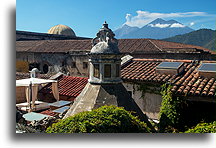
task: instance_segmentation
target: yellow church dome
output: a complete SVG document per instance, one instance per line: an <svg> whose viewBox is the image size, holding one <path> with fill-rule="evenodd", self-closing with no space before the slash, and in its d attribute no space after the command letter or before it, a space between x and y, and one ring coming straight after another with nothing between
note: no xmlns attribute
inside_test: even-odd
<svg viewBox="0 0 216 148"><path fill-rule="evenodd" d="M68 26L59 24L59 25L54 26L52 27L48 30L48 34L56 34L61 35L72 36L76 36L73 30L69 27Z"/></svg>

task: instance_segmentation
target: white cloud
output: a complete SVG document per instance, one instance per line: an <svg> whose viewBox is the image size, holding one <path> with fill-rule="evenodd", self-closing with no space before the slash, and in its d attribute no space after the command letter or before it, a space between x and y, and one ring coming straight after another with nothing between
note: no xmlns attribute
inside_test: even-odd
<svg viewBox="0 0 216 148"><path fill-rule="evenodd" d="M136 10L137 15L135 16L130 15L132 14L126 14L126 20L125 24L129 25L130 26L134 26L141 27L158 18L172 18L189 17L202 16L206 16L210 15L204 12L192 12L176 13L150 13L152 12L138 10L137 12Z"/></svg>
<svg viewBox="0 0 216 148"><path fill-rule="evenodd" d="M157 23L159 24L149 24L150 27L154 27L165 28L170 26L172 24L163 24Z"/></svg>
<svg viewBox="0 0 216 148"><path fill-rule="evenodd" d="M181 28L186 26L184 25L179 23L175 23L173 24L169 27L174 28L179 28L180 27Z"/></svg>
<svg viewBox="0 0 216 148"><path fill-rule="evenodd" d="M150 24L147 26L153 27L166 28L167 27L176 28L181 27L185 27L185 25L179 23L167 24L163 24L157 23L159 24Z"/></svg>
<svg viewBox="0 0 216 148"><path fill-rule="evenodd" d="M192 22L188 25L192 26L196 23Z"/></svg>

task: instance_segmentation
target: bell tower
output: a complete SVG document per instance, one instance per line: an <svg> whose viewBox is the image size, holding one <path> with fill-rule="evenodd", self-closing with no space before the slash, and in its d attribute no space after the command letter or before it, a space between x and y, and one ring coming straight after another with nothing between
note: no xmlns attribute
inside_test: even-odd
<svg viewBox="0 0 216 148"><path fill-rule="evenodd" d="M87 55L89 55L90 67L89 82L92 84L113 84L120 83L122 82L121 77L120 70L121 58L122 54L119 52L118 43L117 39L113 37L116 35L113 33L111 29L108 28L108 24L105 22L102 27L99 31L96 36L92 41L92 46L91 52Z"/></svg>

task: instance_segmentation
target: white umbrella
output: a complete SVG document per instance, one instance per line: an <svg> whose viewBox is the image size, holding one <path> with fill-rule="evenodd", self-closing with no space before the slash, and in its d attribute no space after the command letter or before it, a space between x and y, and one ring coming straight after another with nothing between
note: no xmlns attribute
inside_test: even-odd
<svg viewBox="0 0 216 148"><path fill-rule="evenodd" d="M26 79L16 80L16 87L21 86L30 86L31 83L32 85L33 86L40 84L44 84L48 83L57 82L56 80L49 80L45 79L33 78L30 78Z"/></svg>
<svg viewBox="0 0 216 148"><path fill-rule="evenodd" d="M38 91L38 85L42 84L51 83L52 83L52 88L53 94L56 100L58 101L59 99L59 94L57 85L57 81L55 80L51 80L35 78L32 77L27 79L16 80L16 87L23 86L27 87L26 88L26 97L27 101L29 104L30 107L30 103L31 101L29 100L32 100L32 105L34 106L35 101L37 97Z"/></svg>

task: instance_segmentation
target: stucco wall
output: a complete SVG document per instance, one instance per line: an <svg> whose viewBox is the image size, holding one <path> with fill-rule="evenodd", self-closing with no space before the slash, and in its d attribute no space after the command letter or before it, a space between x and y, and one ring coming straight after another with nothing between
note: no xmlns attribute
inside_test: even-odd
<svg viewBox="0 0 216 148"><path fill-rule="evenodd" d="M69 55L71 56L67 58L66 61L66 71L70 73L70 75L75 76L83 76L87 77L89 73L89 57L88 59L87 55L78 55L80 56L74 55ZM76 67L72 67L72 62L75 62L76 63ZM83 66L85 62L86 64L87 62L87 67L85 67Z"/></svg>
<svg viewBox="0 0 216 148"><path fill-rule="evenodd" d="M25 89L25 87L16 87L16 103L19 103L26 102Z"/></svg>
<svg viewBox="0 0 216 148"><path fill-rule="evenodd" d="M132 92L132 97L136 102L140 108L149 118L154 119L158 119L158 117L160 109L162 98L162 96L160 94L151 92L152 93L148 92L143 93L143 92L139 90L139 85L131 83L128 83L124 82L123 84L124 86L127 90L128 91ZM155 89L160 89L158 88L152 88Z"/></svg>
<svg viewBox="0 0 216 148"><path fill-rule="evenodd" d="M87 56L88 55L78 55L80 56L75 55L71 55L68 53L57 53L53 54L49 53L33 53L21 52L17 52L16 59L18 61L25 61L29 63L29 64L34 63L38 63L40 64L39 69L42 73L43 71L43 67L45 64L48 65L48 73L53 74L60 72L71 75L72 76L78 76L87 77L89 72L89 60ZM83 67L84 63L87 63L87 67ZM75 62L75 67L71 66L74 65L71 63Z"/></svg>

